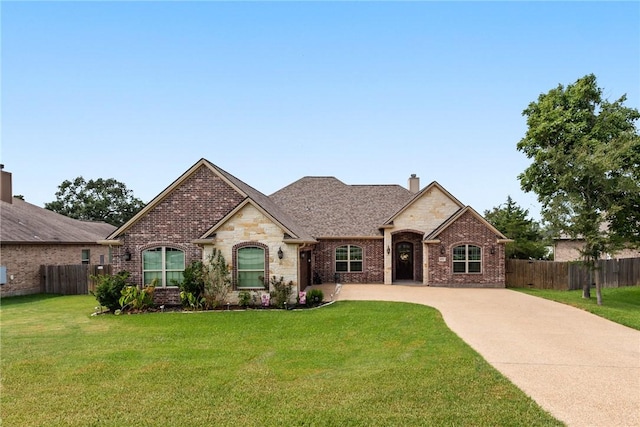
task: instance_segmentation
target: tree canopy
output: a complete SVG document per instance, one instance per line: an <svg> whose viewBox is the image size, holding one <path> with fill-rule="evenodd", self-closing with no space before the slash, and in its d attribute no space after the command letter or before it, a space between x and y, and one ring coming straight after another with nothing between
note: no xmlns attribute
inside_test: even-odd
<svg viewBox="0 0 640 427"><path fill-rule="evenodd" d="M528 218L529 211L520 207L509 195L505 203L484 212L484 217L493 225L509 238L515 241L507 244L505 250L507 258L526 259L541 259L547 257L547 251L543 233L539 224L535 220Z"/></svg>
<svg viewBox="0 0 640 427"><path fill-rule="evenodd" d="M122 225L144 207L144 203L139 199L135 198L132 191L126 188L124 184L112 178L86 181L81 175L72 181L66 180L60 184L56 193L56 200L45 204L45 208L72 218L83 220L103 221L116 226Z"/></svg>
<svg viewBox="0 0 640 427"><path fill-rule="evenodd" d="M535 192L542 206L542 216L556 233L582 239L585 243L582 252L586 262L591 265L604 253L614 252L626 244L639 244L640 188L640 140L635 123L640 117L638 110L624 106L626 95L612 102L603 98L603 90L597 86L596 76L590 74L565 87L561 85L540 96L523 111L528 127L525 137L517 144L518 150L534 161L519 177L523 190Z"/></svg>

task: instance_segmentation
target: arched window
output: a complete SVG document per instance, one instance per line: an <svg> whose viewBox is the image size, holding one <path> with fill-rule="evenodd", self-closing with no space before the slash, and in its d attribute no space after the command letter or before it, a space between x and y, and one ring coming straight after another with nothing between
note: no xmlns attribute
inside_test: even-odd
<svg viewBox="0 0 640 427"><path fill-rule="evenodd" d="M335 272L363 272L363 250L361 247L353 245L345 245L336 248L335 255Z"/></svg>
<svg viewBox="0 0 640 427"><path fill-rule="evenodd" d="M156 247L142 252L143 266L143 284L150 284L155 279L157 279L156 286L162 287L171 286L177 286L183 281L183 274L185 267L185 253L181 250L169 247Z"/></svg>
<svg viewBox="0 0 640 427"><path fill-rule="evenodd" d="M482 263L481 248L474 245L461 245L453 248L453 274L461 273L459 274L474 273L481 273L482 269Z"/></svg>
<svg viewBox="0 0 640 427"><path fill-rule="evenodd" d="M254 246L245 246L237 249L237 278L236 287L240 289L261 289L265 287L265 248Z"/></svg>

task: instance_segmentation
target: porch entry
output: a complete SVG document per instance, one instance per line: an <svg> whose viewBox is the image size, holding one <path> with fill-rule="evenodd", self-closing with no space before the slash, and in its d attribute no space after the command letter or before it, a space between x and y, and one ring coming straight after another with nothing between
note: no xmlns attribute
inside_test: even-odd
<svg viewBox="0 0 640 427"><path fill-rule="evenodd" d="M401 242L396 244L395 251L395 262L396 280L414 280L414 244L407 242Z"/></svg>

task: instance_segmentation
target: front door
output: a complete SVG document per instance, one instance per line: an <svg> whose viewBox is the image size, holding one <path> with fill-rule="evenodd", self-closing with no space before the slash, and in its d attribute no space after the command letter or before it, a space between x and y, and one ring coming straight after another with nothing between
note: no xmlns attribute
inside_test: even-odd
<svg viewBox="0 0 640 427"><path fill-rule="evenodd" d="M300 291L303 291L307 286L311 285L311 251L300 251Z"/></svg>
<svg viewBox="0 0 640 427"><path fill-rule="evenodd" d="M413 255L413 244L406 242L396 243L395 254L396 280L414 280Z"/></svg>

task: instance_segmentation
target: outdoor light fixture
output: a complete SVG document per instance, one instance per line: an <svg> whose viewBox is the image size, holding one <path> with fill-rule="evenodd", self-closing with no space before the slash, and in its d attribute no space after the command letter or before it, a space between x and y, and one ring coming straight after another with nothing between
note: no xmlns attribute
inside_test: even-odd
<svg viewBox="0 0 640 427"><path fill-rule="evenodd" d="M495 254L495 246L492 245L490 249L490 252L492 255Z"/></svg>
<svg viewBox="0 0 640 427"><path fill-rule="evenodd" d="M445 254L445 249L444 245L441 245L440 248L440 252L441 254Z"/></svg>
<svg viewBox="0 0 640 427"><path fill-rule="evenodd" d="M387 249L386 251L388 255L390 254L391 250L389 246L388 244Z"/></svg>
<svg viewBox="0 0 640 427"><path fill-rule="evenodd" d="M284 254L281 248L282 247L280 247L277 253L278 257L280 260L283 259Z"/></svg>
<svg viewBox="0 0 640 427"><path fill-rule="evenodd" d="M128 248L127 250L126 248L124 255L124 260L127 261L131 261L132 255Z"/></svg>

